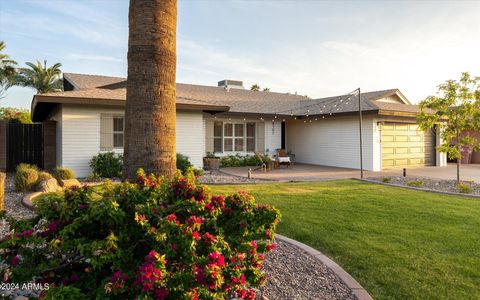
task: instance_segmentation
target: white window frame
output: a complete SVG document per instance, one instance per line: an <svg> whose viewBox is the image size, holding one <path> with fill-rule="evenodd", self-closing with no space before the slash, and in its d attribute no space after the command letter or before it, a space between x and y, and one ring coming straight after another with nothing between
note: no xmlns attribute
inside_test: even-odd
<svg viewBox="0 0 480 300"><path fill-rule="evenodd" d="M256 131L257 129L257 125L255 121L240 121L231 120L227 121L215 121L218 122L222 122L222 153L232 154L239 153L253 153L257 147L257 135ZM255 144L253 151L247 151L247 140L249 139L247 136L247 123L250 123L254 124L254 137L253 137ZM235 125L239 124L243 126L243 135L237 137L235 134ZM243 139L243 150L235 150L235 139ZM232 136L225 137L225 124L232 124ZM232 151L225 151L225 139L232 139ZM221 138L218 136L214 136L214 138ZM218 151L214 153L219 153Z"/></svg>

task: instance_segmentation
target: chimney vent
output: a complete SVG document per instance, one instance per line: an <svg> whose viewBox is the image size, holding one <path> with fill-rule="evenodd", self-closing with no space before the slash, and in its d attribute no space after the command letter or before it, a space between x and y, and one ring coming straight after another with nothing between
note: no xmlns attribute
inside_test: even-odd
<svg viewBox="0 0 480 300"><path fill-rule="evenodd" d="M232 80L228 80L226 79L218 82L218 87L222 87L226 89L226 90L233 89L244 89L243 82L244 81Z"/></svg>

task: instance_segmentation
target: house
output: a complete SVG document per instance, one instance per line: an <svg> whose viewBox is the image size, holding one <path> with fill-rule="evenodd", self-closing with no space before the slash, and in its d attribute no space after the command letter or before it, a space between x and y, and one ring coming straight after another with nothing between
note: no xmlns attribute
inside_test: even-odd
<svg viewBox="0 0 480 300"><path fill-rule="evenodd" d="M196 167L202 167L202 159L208 151L220 156L238 153L244 155L257 151L273 154L281 147L295 154L295 162L350 168L360 168L359 148L358 95L342 95L326 98L314 99L294 94L245 90L241 81L223 80L216 87L177 83L177 152L187 155ZM124 108L126 96L126 78L64 73L64 91L35 95L31 107L33 120L37 122L56 121L56 164L71 167L80 178L90 174L89 161L96 154L103 151L123 152ZM428 165L444 166L447 158L434 149L439 140L438 133L420 131L414 121L419 107L411 104L398 89L361 93L360 97L363 113L363 153L364 169L378 171L388 168L409 167Z"/></svg>

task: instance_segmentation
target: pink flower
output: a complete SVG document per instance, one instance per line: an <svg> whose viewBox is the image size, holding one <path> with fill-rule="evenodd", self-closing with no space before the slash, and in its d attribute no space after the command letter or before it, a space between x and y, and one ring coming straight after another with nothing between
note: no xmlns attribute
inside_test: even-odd
<svg viewBox="0 0 480 300"><path fill-rule="evenodd" d="M221 267L225 266L225 260L223 255L215 251L216 252L211 252L208 256L209 262L210 260L210 265L213 265Z"/></svg>
<svg viewBox="0 0 480 300"><path fill-rule="evenodd" d="M157 288L155 291L155 300L161 300L166 299L169 293L167 289L163 287L161 288Z"/></svg>
<svg viewBox="0 0 480 300"><path fill-rule="evenodd" d="M173 222L177 220L177 218L175 214L171 214L167 216L167 220Z"/></svg>
<svg viewBox="0 0 480 300"><path fill-rule="evenodd" d="M277 244L273 243L269 243L271 244L267 244L266 247L266 251L269 252L270 252L277 248Z"/></svg>
<svg viewBox="0 0 480 300"><path fill-rule="evenodd" d="M150 292L154 290L156 284L160 283L162 279L162 273L160 269L156 268L152 262L147 262L140 266L139 267L139 273L135 281L134 285L141 286L142 292Z"/></svg>
<svg viewBox="0 0 480 300"><path fill-rule="evenodd" d="M128 280L128 276L123 272L121 271L117 271L112 275L111 280L114 289L119 289L123 287L124 283Z"/></svg>
<svg viewBox="0 0 480 300"><path fill-rule="evenodd" d="M208 243L213 243L217 242L217 238L213 235L207 232L204 235L204 240Z"/></svg>
<svg viewBox="0 0 480 300"><path fill-rule="evenodd" d="M16 255L12 258L11 263L11 264L14 268L15 267L20 263L20 260L18 256Z"/></svg>

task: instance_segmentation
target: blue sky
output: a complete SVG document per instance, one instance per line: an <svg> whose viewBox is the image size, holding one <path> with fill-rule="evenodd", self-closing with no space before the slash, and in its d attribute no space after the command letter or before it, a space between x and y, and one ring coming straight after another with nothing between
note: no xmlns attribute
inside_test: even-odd
<svg viewBox="0 0 480 300"><path fill-rule="evenodd" d="M480 1L264 1L179 1L179 8L177 42L177 82L214 85L221 79L242 79L247 87L255 83L280 92L297 92L314 98L346 93L360 86L364 91L398 88L414 103L436 92L436 86L445 80L458 78L462 70L480 76L480 24L478 20ZM125 76L127 68L128 0L78 0L58 1L44 0L22 1L0 0L0 40L6 41L8 54L22 65L27 61L48 59L49 64L61 62L63 71L90 74ZM6 98L2 99L0 105L6 106L29 107L33 91L16 87L10 89Z"/></svg>

